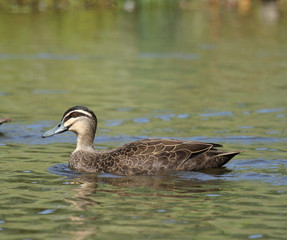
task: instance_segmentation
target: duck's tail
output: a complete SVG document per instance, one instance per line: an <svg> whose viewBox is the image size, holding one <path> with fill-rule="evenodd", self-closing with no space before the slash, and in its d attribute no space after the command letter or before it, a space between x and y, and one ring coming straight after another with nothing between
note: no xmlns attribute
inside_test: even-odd
<svg viewBox="0 0 287 240"><path fill-rule="evenodd" d="M244 152L242 151L237 151L235 152L221 152L220 154L216 155L213 156L213 159L216 164L215 168L216 167L220 167L224 165L234 157L240 153Z"/></svg>
<svg viewBox="0 0 287 240"><path fill-rule="evenodd" d="M235 156L240 153L242 152L240 151L228 152L224 152L212 149L202 153L201 153L188 159L181 167L180 170L198 170L203 169L218 168L223 166Z"/></svg>

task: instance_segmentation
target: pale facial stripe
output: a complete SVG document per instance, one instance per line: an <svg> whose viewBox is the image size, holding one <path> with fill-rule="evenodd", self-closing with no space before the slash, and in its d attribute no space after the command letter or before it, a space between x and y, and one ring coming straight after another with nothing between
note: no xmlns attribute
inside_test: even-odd
<svg viewBox="0 0 287 240"><path fill-rule="evenodd" d="M67 114L68 115L74 112L84 113L82 114L87 115L91 117L93 116L88 112L83 110L78 109L80 110L74 110Z"/></svg>
<svg viewBox="0 0 287 240"><path fill-rule="evenodd" d="M65 115L62 119L64 119L64 121L66 121L70 119L71 118L73 118L73 113L79 113L79 117L84 115L88 117L93 118L92 114L89 113L89 112L82 110L74 110L70 112Z"/></svg>

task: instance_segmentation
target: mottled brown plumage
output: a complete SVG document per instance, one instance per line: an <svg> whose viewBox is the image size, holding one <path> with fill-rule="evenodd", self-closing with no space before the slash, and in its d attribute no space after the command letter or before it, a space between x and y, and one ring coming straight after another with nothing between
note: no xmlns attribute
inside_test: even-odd
<svg viewBox="0 0 287 240"><path fill-rule="evenodd" d="M70 157L69 163L71 168L80 172L108 173L120 175L153 175L165 172L169 170L183 170L188 171L204 169L221 167L240 152L223 152L216 149L223 146L218 144L178 140L170 139L144 139L129 143L115 149L102 151L94 150L93 143L96 131L97 121L96 117L92 111L85 107L77 106L66 111L59 125L55 128L45 133L43 137L49 136L69 130L75 132L78 136L77 143L77 147Z"/></svg>

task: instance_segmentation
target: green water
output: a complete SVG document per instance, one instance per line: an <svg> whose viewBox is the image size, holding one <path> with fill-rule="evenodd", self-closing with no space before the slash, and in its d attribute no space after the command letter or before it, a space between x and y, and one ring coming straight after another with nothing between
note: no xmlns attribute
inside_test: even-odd
<svg viewBox="0 0 287 240"><path fill-rule="evenodd" d="M14 121L0 126L0 239L234 239L285 239L287 215L286 193L287 177L286 131L287 57L287 7L285 3L262 3L254 0L248 5L235 7L199 1L190 3L185 9L159 8L144 8L129 12L122 10L79 10L64 12L0 13L0 117L11 117ZM65 110L73 105L86 105L96 112L99 122L95 145L97 149L107 149L145 137L162 137L221 143L226 150L241 150L246 151L227 164L225 168L200 172L171 172L164 176L142 177L120 177L107 174L85 175L70 171L67 167L68 157L75 147L76 138L71 132L42 140L41 133L57 124Z"/></svg>

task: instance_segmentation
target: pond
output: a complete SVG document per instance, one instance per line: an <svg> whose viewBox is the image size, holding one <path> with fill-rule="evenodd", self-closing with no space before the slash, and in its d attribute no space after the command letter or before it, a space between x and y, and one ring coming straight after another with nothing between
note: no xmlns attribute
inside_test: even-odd
<svg viewBox="0 0 287 240"><path fill-rule="evenodd" d="M0 234L3 239L219 239L286 239L287 206L286 201L287 171L286 132L287 76L287 4L274 1L241 1L236 5L221 4L216 1L187 1L184 10L165 7L136 9L132 11L101 9L15 13L0 12L0 117L11 117L13 121L0 126ZM171 172L161 176L134 176L126 177L107 174L80 174L69 169L67 164L70 153L75 149L76 138L71 132L44 139L40 138L44 132L57 124L66 110L75 105L84 105L94 110L99 120L95 149L109 149L138 139L158 137L220 143L229 151L244 150L223 168L194 172Z"/></svg>

